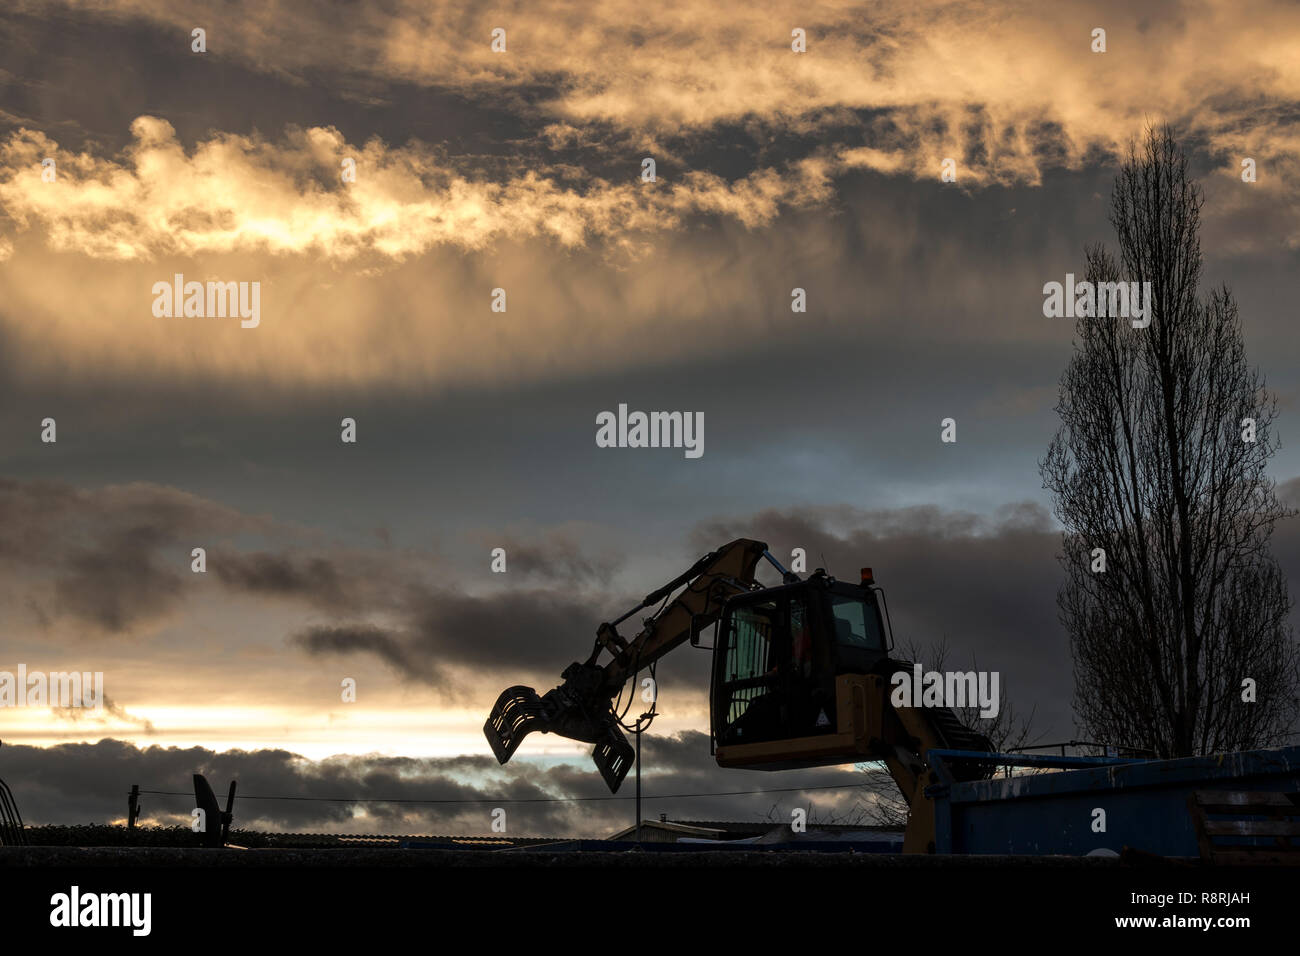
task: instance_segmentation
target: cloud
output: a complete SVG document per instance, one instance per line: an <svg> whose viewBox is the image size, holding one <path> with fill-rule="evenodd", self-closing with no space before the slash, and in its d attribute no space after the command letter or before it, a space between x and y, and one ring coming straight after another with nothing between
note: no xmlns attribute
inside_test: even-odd
<svg viewBox="0 0 1300 956"><path fill-rule="evenodd" d="M1287 40L1300 26L1300 11L1282 0L1230 4L1165 1L1137 9L1118 0L1067 0L1053 5L894 0L865 10L855 3L800 5L780 0L760 0L739 11L679 1L647 6L628 0L576 5L557 0L469 10L457 3L408 0L367 8L293 4L294 34L269 27L267 8L250 0L214 9L198 0L93 0L65 8L107 23L149 23L156 43L187 48L193 23L208 23L211 59L303 83L323 70L334 72L341 87L373 100L375 82L446 90L544 121L567 144L574 130L604 125L653 145L726 127L815 133L853 120L876 140L854 158L882 171L937 178L940 159L953 156L971 182L1039 181L1044 169L1059 164L1074 167L1099 150L1115 149L1145 117L1190 120L1196 134L1231 155L1246 143L1293 169L1297 154L1279 133L1292 122L1275 104L1294 102L1300 90ZM493 53L490 36L496 27L507 29L507 53ZM791 52L791 30L806 30L808 53ZM1107 30L1107 52L1093 53L1091 30ZM19 7L43 13L64 6L27 0Z"/></svg>
<svg viewBox="0 0 1300 956"><path fill-rule="evenodd" d="M612 576L622 563L620 556L610 554L592 555L570 536L556 532L529 540L523 540L510 536L497 537L487 540L493 548L500 547L505 553L507 573L568 586L584 583L608 585Z"/></svg>
<svg viewBox="0 0 1300 956"><path fill-rule="evenodd" d="M506 809L507 835L604 837L630 823L631 800L575 799L610 796L594 767L585 761L545 766L519 757L503 768L491 757L414 758L348 754L313 762L284 749L214 751L207 748L139 747L105 738L95 743L62 744L47 748L7 744L3 749L3 770L26 824L124 822L127 792L132 784L179 795L143 793L141 825L188 825L193 802L191 774L203 773L223 801L228 780L239 781L233 819L235 828L289 832L452 835L489 835L494 807ZM706 738L698 733L666 738L649 733L643 738L647 816L669 811L676 819L762 820L776 810L778 823L790 819L788 807L815 803L823 808L848 807L868 798L856 787L860 775L835 769L778 775L718 769L710 756ZM810 787L849 783L843 790L696 798L658 802L655 795ZM444 801L420 804L363 802L380 798L397 801ZM267 801L258 797L297 798Z"/></svg>
<svg viewBox="0 0 1300 956"><path fill-rule="evenodd" d="M140 484L79 491L57 483L0 481L0 513L11 533L0 556L12 581L30 581L29 599L56 634L65 620L106 633L148 634L162 617L185 627L194 602L187 544L220 528L260 532L275 548L241 549L227 543L209 552L209 574L232 600L282 602L302 624L281 633L290 648L317 658L361 656L381 661L403 680L437 689L444 699L478 705L486 684L533 683L545 691L570 661L587 656L598 622L638 599L610 582L575 541L558 532L510 543L520 566L504 575L487 575L473 588L444 571L430 581L431 556L384 546L370 548L323 542L290 526L280 526L168 488ZM785 561L795 547L804 549L809 563L845 576L869 565L886 590L898 645L950 645L951 659L1001 672L1003 686L1021 712L1037 709L1037 729L1057 739L1071 736L1072 669L1068 645L1057 615L1059 530L1041 505L1024 501L985 515L932 506L865 510L846 505L792 508L699 521L690 536L690 550L700 554L738 536L758 537ZM663 686L684 693L677 705L697 712L708 681L707 656L683 654L664 659ZM1281 522L1273 546L1286 571L1300 574L1300 519ZM633 582L637 595L659 583ZM1281 488L1282 495L1295 494L1294 480ZM511 575L541 578L527 586Z"/></svg>
<svg viewBox="0 0 1300 956"><path fill-rule="evenodd" d="M872 564L878 581L887 588L897 641L926 647L947 642L951 659L965 665L974 657L983 669L998 670L1019 711L1038 710L1037 729L1067 739L1073 721L1067 708L1073 685L1068 646L1056 615L1059 533L1042 506L1028 502L1004 507L991 517L932 506L869 511L846 506L768 511L740 518L702 520L690 537L691 547L700 554L741 535L765 540L784 561L795 546L805 548L811 568L822 564L841 575ZM610 608L635 603L604 592L575 593L566 588L528 589L515 586L499 594L467 594L445 587L416 590L399 606L385 609L400 623L392 627L312 627L292 636L292 643L314 654L365 654L381 659L407 678L453 689L452 668L467 667L474 672L550 676L549 688L568 661L584 656L596 626ZM709 678L707 655L679 654L665 659L662 668L664 686L682 694L675 706L703 701Z"/></svg>
<svg viewBox="0 0 1300 956"><path fill-rule="evenodd" d="M452 588L414 588L400 606L369 609L399 622L391 627L352 624L308 627L290 636L290 642L314 655L337 654L371 654L386 662L406 679L431 684L456 699L466 691L457 679L457 673L467 671L481 678L484 674L553 674L552 683L559 683L558 673L575 657L587 655L606 602L584 594L575 597L563 590L509 588L499 593L470 595Z"/></svg>
<svg viewBox="0 0 1300 956"><path fill-rule="evenodd" d="M105 693L103 703L103 707L107 714L123 723L140 727L146 735L153 736L157 731L152 721L131 714ZM60 719L71 721L76 724L89 723L108 723L107 719L96 720L96 711L77 706L62 707L52 706L50 709L53 715Z"/></svg>
<svg viewBox="0 0 1300 956"><path fill-rule="evenodd" d="M408 649L407 642L398 634L372 625L353 625L349 626L313 626L291 636L290 641L314 655L347 654L361 652L373 654L407 676L421 675L427 679L438 679L440 675L429 658L420 659Z"/></svg>
<svg viewBox="0 0 1300 956"><path fill-rule="evenodd" d="M935 183L946 158L957 162L959 188L1042 183L1046 172L1110 160L1148 120L1172 121L1213 160L1226 215L1297 207L1288 184L1300 170L1300 139L1290 107L1300 94L1284 35L1300 21L1293 3L1163 4L1160 18L1119 3L1012 4L889 3L865 16L855 7L761 3L740 14L680 3L542 4L466 12L460 5L403 2L362 10L294 4L294 37L265 28L260 4L231 3L214 12L205 4L125 0L70 5L70 13L115 24L150 23L152 43L185 42L193 22L208 22L212 59L299 80L325 69L340 87L412 83L507 109L521 125L506 151L453 155L447 147L413 138L404 146L349 142L335 126L289 127L277 143L253 133L216 132L186 150L167 118L132 116L132 141L119 158L64 150L42 130L18 127L0 147L0 197L16 232L40 225L51 248L113 260L250 252L315 256L365 269L385 268L443 245L478 251L503 241L544 240L570 250L597 241L621 255L697 216L725 216L753 229L771 223L783 210L833 203L836 179L859 169ZM718 172L716 155L739 139L749 168ZM637 181L642 156L655 155L667 174L652 189ZM1239 161L1248 155L1263 171L1249 191L1239 188ZM490 51L491 30L505 23L513 40L506 55ZM809 53L792 54L788 32L795 22L809 33ZM1106 23L1108 50L1092 53L1089 23ZM1268 221L1294 248L1300 233L1274 211ZM42 184L40 163L47 155L58 161L59 181ZM339 163L348 156L359 163L356 183L342 184ZM61 5L25 3L19 8L41 11Z"/></svg>
<svg viewBox="0 0 1300 956"><path fill-rule="evenodd" d="M823 201L829 193L825 170L815 161L801 160L782 172L766 168L731 183L707 171L688 171L675 181L643 185L631 170L622 184L586 176L576 183L566 168L519 161L500 171L473 171L479 157L453 159L443 150L417 143L392 148L374 138L362 146L349 145L335 128L290 129L281 143L226 132L198 144L187 154L166 119L140 115L131 125L133 140L120 160L64 151L44 133L22 128L0 143L0 200L18 231L41 225L50 249L115 261L243 252L318 256L364 268L384 267L443 246L479 251L499 242L541 239L570 249L599 238L626 252L625 236L671 230L689 216L726 215L751 228L771 222L783 207ZM41 162L47 156L56 159L58 179L43 183ZM340 174L345 157L357 162L356 182L344 184Z"/></svg>
<svg viewBox="0 0 1300 956"><path fill-rule="evenodd" d="M219 551L235 570L216 580L231 600L284 602L315 623L285 631L288 655L373 658L407 681L438 689L440 697L482 707L486 692L522 681L546 690L567 663L589 650L596 623L632 600L592 585L580 560L572 570L580 586L525 587L491 577L473 594L443 573L430 585L417 557L387 545L373 549L326 545L171 489L138 485L87 491L54 484L7 481L0 508L18 538L43 542L23 567L7 557L6 579L21 590L29 575L58 578L63 547L21 505L43 502L59 520L83 519L104 542L128 540L142 513L169 512L194 531L215 515L232 527L256 528L277 547ZM887 591L894 633L900 646L949 644L949 661L996 671L1019 713L1035 712L1035 733L1051 741L1073 737L1069 703L1073 685L1068 647L1056 616L1058 530L1040 505L1023 502L986 516L936 507L867 510L846 506L789 508L700 521L690 536L689 552L698 552L742 535L761 538L783 559L800 546L811 562L846 578L868 564ZM599 778L583 759L545 767L524 759L500 771L484 757L438 760L352 756L309 765L287 751L227 752L130 747L105 741L40 749L6 747L5 776L41 819L86 819L87 807L105 807L96 776L178 790L196 768L218 781L238 774L243 793L470 798L600 795ZM317 827L382 832L482 832L481 805L433 817L429 808L369 807L361 817L343 805L263 805L248 801L243 825L290 829ZM691 730L672 738L647 738L647 766L654 768L653 794L786 786L785 780L761 774L741 784L716 771L704 735ZM707 655L684 653L666 657L659 670L662 710L675 718L702 712L709 669ZM549 804L524 816L536 833L611 831L622 818L612 807L583 810ZM192 606L164 588L158 593L148 570L132 606L137 630L164 611L183 635L192 625ZM665 807L679 819L766 813L775 798L747 798L728 804L701 797ZM1281 523L1273 547L1289 578L1300 570L1300 519ZM131 567L157 570L171 539L141 533ZM85 566L79 587L100 594L115 582L111 552ZM850 811L861 792L814 794L824 811ZM116 708L116 717L151 730L150 722ZM340 604L331 581L345 581L348 603ZM1298 479L1285 483L1281 493L1295 497ZM585 552L575 544L557 566ZM81 611L51 608L53 620ZM264 583L251 570L259 566L270 569ZM790 786L813 785L801 776Z"/></svg>
<svg viewBox="0 0 1300 956"><path fill-rule="evenodd" d="M267 530L271 523L180 490L141 482L86 490L60 481L0 479L0 566L12 579L23 578L30 582L22 602L44 622L68 621L101 633L122 633L157 622L182 601L184 574L189 574L190 549L200 530L223 528L229 533Z"/></svg>
<svg viewBox="0 0 1300 956"><path fill-rule="evenodd" d="M182 614L206 593L197 584L205 579L191 570L193 547L204 546L207 575L230 595L257 600L278 600L330 614L400 605L437 558L392 548L354 548L323 540L320 533L261 515L250 514L175 488L146 482L79 488L65 482L0 478L0 566L12 580L23 580L29 586L11 597L49 626L70 624L72 633L144 635L170 616ZM255 547L262 541L274 542L276 550Z"/></svg>
<svg viewBox="0 0 1300 956"><path fill-rule="evenodd" d="M388 663L400 676L464 695L465 685L453 679L459 670L511 672L532 667L556 671L591 638L610 595L589 589L590 583L605 584L617 557L594 565L566 535L540 532L536 539L511 541L518 566L507 583L472 594L444 574L431 584L428 572L440 562L434 555L384 546L367 548L327 542L307 530L238 511L175 489L143 483L81 490L60 482L0 480L0 566L12 582L23 582L9 599L15 612L28 611L55 636L91 634L146 637L165 621L183 625L207 591L201 580L211 578L229 598L248 602L277 601L316 621L287 636L292 644L314 655L370 653ZM206 576L191 572L191 547L195 541L207 543ZM275 549L238 547L233 540L238 536L273 543ZM516 577L543 579L549 587L519 588Z"/></svg>
<svg viewBox="0 0 1300 956"><path fill-rule="evenodd" d="M333 544L327 553L259 550L246 552L227 547L216 548L209 554L209 571L231 592L300 602L332 612L340 613L352 608L397 601L406 584L394 575L395 568L401 568L403 577L417 573L410 565L418 559L408 553L369 549L355 549Z"/></svg>

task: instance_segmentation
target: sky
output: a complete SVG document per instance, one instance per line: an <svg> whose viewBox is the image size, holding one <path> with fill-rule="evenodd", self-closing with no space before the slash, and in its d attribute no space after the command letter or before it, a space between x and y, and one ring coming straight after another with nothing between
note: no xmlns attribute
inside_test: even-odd
<svg viewBox="0 0 1300 956"><path fill-rule="evenodd" d="M1247 350L1281 403L1272 474L1286 501L1300 500L1300 383L1293 326L1300 239L1300 6L1289 2L1029 2L709 3L342 3L11 0L0 14L0 669L103 671L106 712L0 708L0 767L29 823L122 820L128 787L185 792L193 771L252 795L464 800L434 805L243 801L236 824L299 831L486 833L492 806L508 806L515 835L605 835L632 822L627 801L573 801L607 793L580 744L537 734L505 768L495 763L480 728L499 690L519 682L546 690L589 648L595 629L716 546L745 535L846 578L868 564L887 591L897 637L1000 672L1005 692L1042 742L1074 737L1070 652L1057 616L1059 528L1039 476L1074 328L1042 314L1043 284L1082 272L1085 245L1110 242L1109 192L1125 146L1150 123L1172 123L1205 193L1201 236L1207 283L1228 283L1239 303ZM719 770L707 752L708 654L683 648L659 667L661 716L644 740L647 814L684 819L786 819L797 805L829 819L862 805L855 768L776 773ZM704 451L597 447L596 417L620 407L702 413ZM158 315L155 284L183 280L259 284L257 327L232 316ZM1300 525L1281 523L1273 547L1291 582L1300 574ZM191 798L147 797L145 823L187 821ZM491 572L492 549L505 548L507 573ZM666 800L668 794L779 792ZM940 441L942 419L955 419L957 441Z"/></svg>

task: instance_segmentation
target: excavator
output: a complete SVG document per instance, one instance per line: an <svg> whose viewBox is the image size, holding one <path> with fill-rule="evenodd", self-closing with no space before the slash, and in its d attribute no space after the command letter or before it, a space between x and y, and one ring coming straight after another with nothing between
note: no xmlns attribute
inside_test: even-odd
<svg viewBox="0 0 1300 956"><path fill-rule="evenodd" d="M929 750L987 755L994 749L987 737L963 725L950 710L940 707L895 707L890 700L890 676L913 665L889 657L894 645L885 594L865 567L858 583L839 581L819 568L805 579L781 565L763 542L741 537L711 552L614 621L598 625L592 654L562 671L562 683L542 696L529 686L511 686L500 695L483 729L499 764L508 762L528 734L538 730L594 745L592 759L611 791L616 791L635 759L615 704L629 680L683 643L701 647L701 634L715 624L710 699L711 750L720 767L773 770L883 761L910 808L903 852L935 853L935 810L924 790L939 781L926 761ZM988 779L994 764L973 758L946 769L955 780ZM754 579L757 567L765 559L781 574L782 584L765 588ZM634 637L624 637L618 629L628 618L658 604Z"/></svg>

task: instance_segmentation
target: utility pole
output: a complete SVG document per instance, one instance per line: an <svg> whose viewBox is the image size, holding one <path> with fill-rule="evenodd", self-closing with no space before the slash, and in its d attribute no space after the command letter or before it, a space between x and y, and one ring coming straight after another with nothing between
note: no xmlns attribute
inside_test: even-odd
<svg viewBox="0 0 1300 956"><path fill-rule="evenodd" d="M635 810L636 814L635 833L636 842L640 845L641 839L642 806L641 801L641 739L644 728L648 726L656 715L652 708L651 712L645 713L639 717L635 726L636 741L635 794Z"/></svg>
<svg viewBox="0 0 1300 956"><path fill-rule="evenodd" d="M135 829L137 820L140 813L139 799L140 789L138 784L133 784L132 788L129 795L128 812L128 829Z"/></svg>
<svg viewBox="0 0 1300 956"><path fill-rule="evenodd" d="M635 805L635 840L639 846L641 839L641 747L642 723L639 719L636 726L636 754Z"/></svg>

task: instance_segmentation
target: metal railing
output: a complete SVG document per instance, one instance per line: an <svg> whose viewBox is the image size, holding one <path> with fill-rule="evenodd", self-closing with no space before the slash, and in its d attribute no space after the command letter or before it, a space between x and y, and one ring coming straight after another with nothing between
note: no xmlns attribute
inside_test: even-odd
<svg viewBox="0 0 1300 956"><path fill-rule="evenodd" d="M1119 745L1114 745L1090 741L1071 740L1066 742L1026 746L1013 749L1009 753L1026 753L1030 751L1054 749L1060 748L1061 756L1066 756L1066 748L1090 748L1101 751L1101 755L1118 756L1124 755L1157 757L1156 751L1150 749Z"/></svg>

